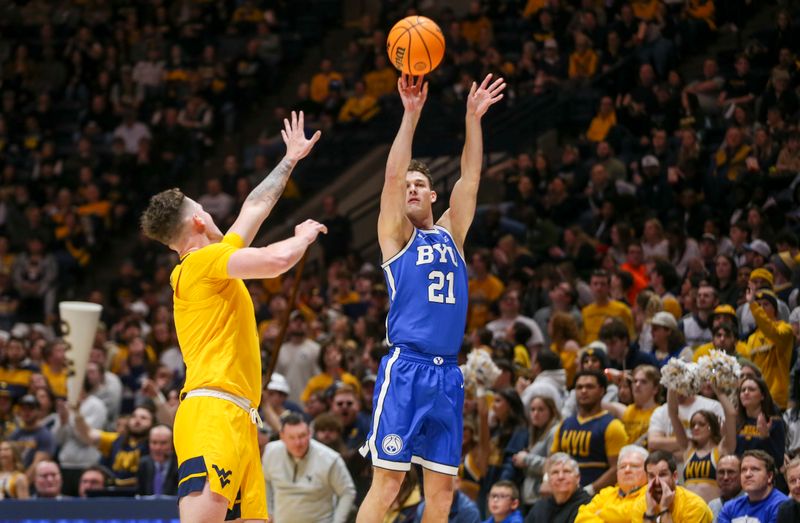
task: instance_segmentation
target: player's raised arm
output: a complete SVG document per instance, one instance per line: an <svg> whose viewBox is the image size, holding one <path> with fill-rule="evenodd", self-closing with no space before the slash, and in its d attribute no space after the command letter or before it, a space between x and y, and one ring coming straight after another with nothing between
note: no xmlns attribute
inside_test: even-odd
<svg viewBox="0 0 800 523"><path fill-rule="evenodd" d="M262 248L247 248L239 249L230 256L227 265L227 270L229 278L246 279L259 279L275 277L287 271L297 263L311 244L315 241L319 233L327 233L327 227L310 219L296 226L294 236L285 240L271 244Z"/></svg>
<svg viewBox="0 0 800 523"><path fill-rule="evenodd" d="M243 205L239 215L229 231L238 234L244 241L244 246L249 246L262 224L277 202L283 192L290 175L298 161L307 156L322 134L318 130L310 139L306 138L304 132L304 115L302 111L298 113L292 111L290 120L284 118L284 129L280 131L287 148L286 154L265 179L254 188L248 196Z"/></svg>
<svg viewBox="0 0 800 523"><path fill-rule="evenodd" d="M450 198L450 207L438 222L451 232L461 248L474 216L483 158L483 140L481 124L481 119L491 105L495 104L503 98L502 91L507 87L502 77L492 81L492 75L488 74L479 86L474 81L467 99L467 108L465 120L466 128L466 137L461 159L461 174L452 191Z"/></svg>
<svg viewBox="0 0 800 523"><path fill-rule="evenodd" d="M380 245L384 258L391 257L403 246L410 236L412 226L406 215L406 173L412 158L412 145L414 133L427 97L428 87L422 76L414 77L403 75L398 80L398 89L404 108L404 112L400 127L390 150L387 160L384 185L382 190L378 223L378 235Z"/></svg>

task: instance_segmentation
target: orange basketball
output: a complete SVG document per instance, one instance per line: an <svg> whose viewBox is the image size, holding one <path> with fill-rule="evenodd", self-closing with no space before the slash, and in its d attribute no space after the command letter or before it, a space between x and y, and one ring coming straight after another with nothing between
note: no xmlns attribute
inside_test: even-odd
<svg viewBox="0 0 800 523"><path fill-rule="evenodd" d="M387 52L391 63L399 70L405 74L416 75L423 75L431 72L439 65L443 57L445 48L445 37L437 24L428 18L420 16L409 16L396 23L389 33L387 39Z"/></svg>

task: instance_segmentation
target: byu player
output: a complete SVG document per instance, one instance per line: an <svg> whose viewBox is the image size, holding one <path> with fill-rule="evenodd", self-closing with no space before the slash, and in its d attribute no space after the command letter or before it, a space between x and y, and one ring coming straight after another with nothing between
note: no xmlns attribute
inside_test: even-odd
<svg viewBox="0 0 800 523"><path fill-rule="evenodd" d="M465 329L467 305L467 270L463 255L463 244L474 215L483 155L481 119L490 106L502 99L505 82L488 75L479 86L473 82L467 101L465 144L461 159L461 176L452 190L449 208L436 223L433 218L432 205L437 199L427 167L411 158L413 135L427 96L427 86L422 77L398 79L398 89L405 109L401 125L388 156L378 222L378 237L384 262L383 266L391 301L388 319L387 340L391 345L390 353L381 362L376 385L370 434L361 451L362 455L371 454L374 475L372 485L360 508L357 523L380 522L396 497L405 474L413 462L423 466L426 504L422 522L446 521L453 496L453 480L459 465L462 439L463 375L455 363Z"/></svg>

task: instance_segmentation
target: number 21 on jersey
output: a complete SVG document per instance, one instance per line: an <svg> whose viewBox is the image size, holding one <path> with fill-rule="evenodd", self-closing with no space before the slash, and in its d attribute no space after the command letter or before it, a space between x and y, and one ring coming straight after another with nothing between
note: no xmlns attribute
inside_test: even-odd
<svg viewBox="0 0 800 523"><path fill-rule="evenodd" d="M454 272L443 273L442 271L434 270L429 273L428 278L431 282L428 287L428 298L429 302L435 303L456 304L454 293ZM445 292L445 285L447 288Z"/></svg>

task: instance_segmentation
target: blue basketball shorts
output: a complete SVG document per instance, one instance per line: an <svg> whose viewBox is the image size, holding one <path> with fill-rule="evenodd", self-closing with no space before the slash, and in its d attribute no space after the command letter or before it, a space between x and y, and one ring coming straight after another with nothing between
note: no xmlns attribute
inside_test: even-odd
<svg viewBox="0 0 800 523"><path fill-rule="evenodd" d="M455 476L460 463L463 429L464 378L454 356L445 357L429 355L394 346L390 353L381 360L373 400L373 414L368 439L360 449L362 456L371 455L372 464L376 467L398 471L409 471L412 462L418 464L429 470Z"/></svg>

